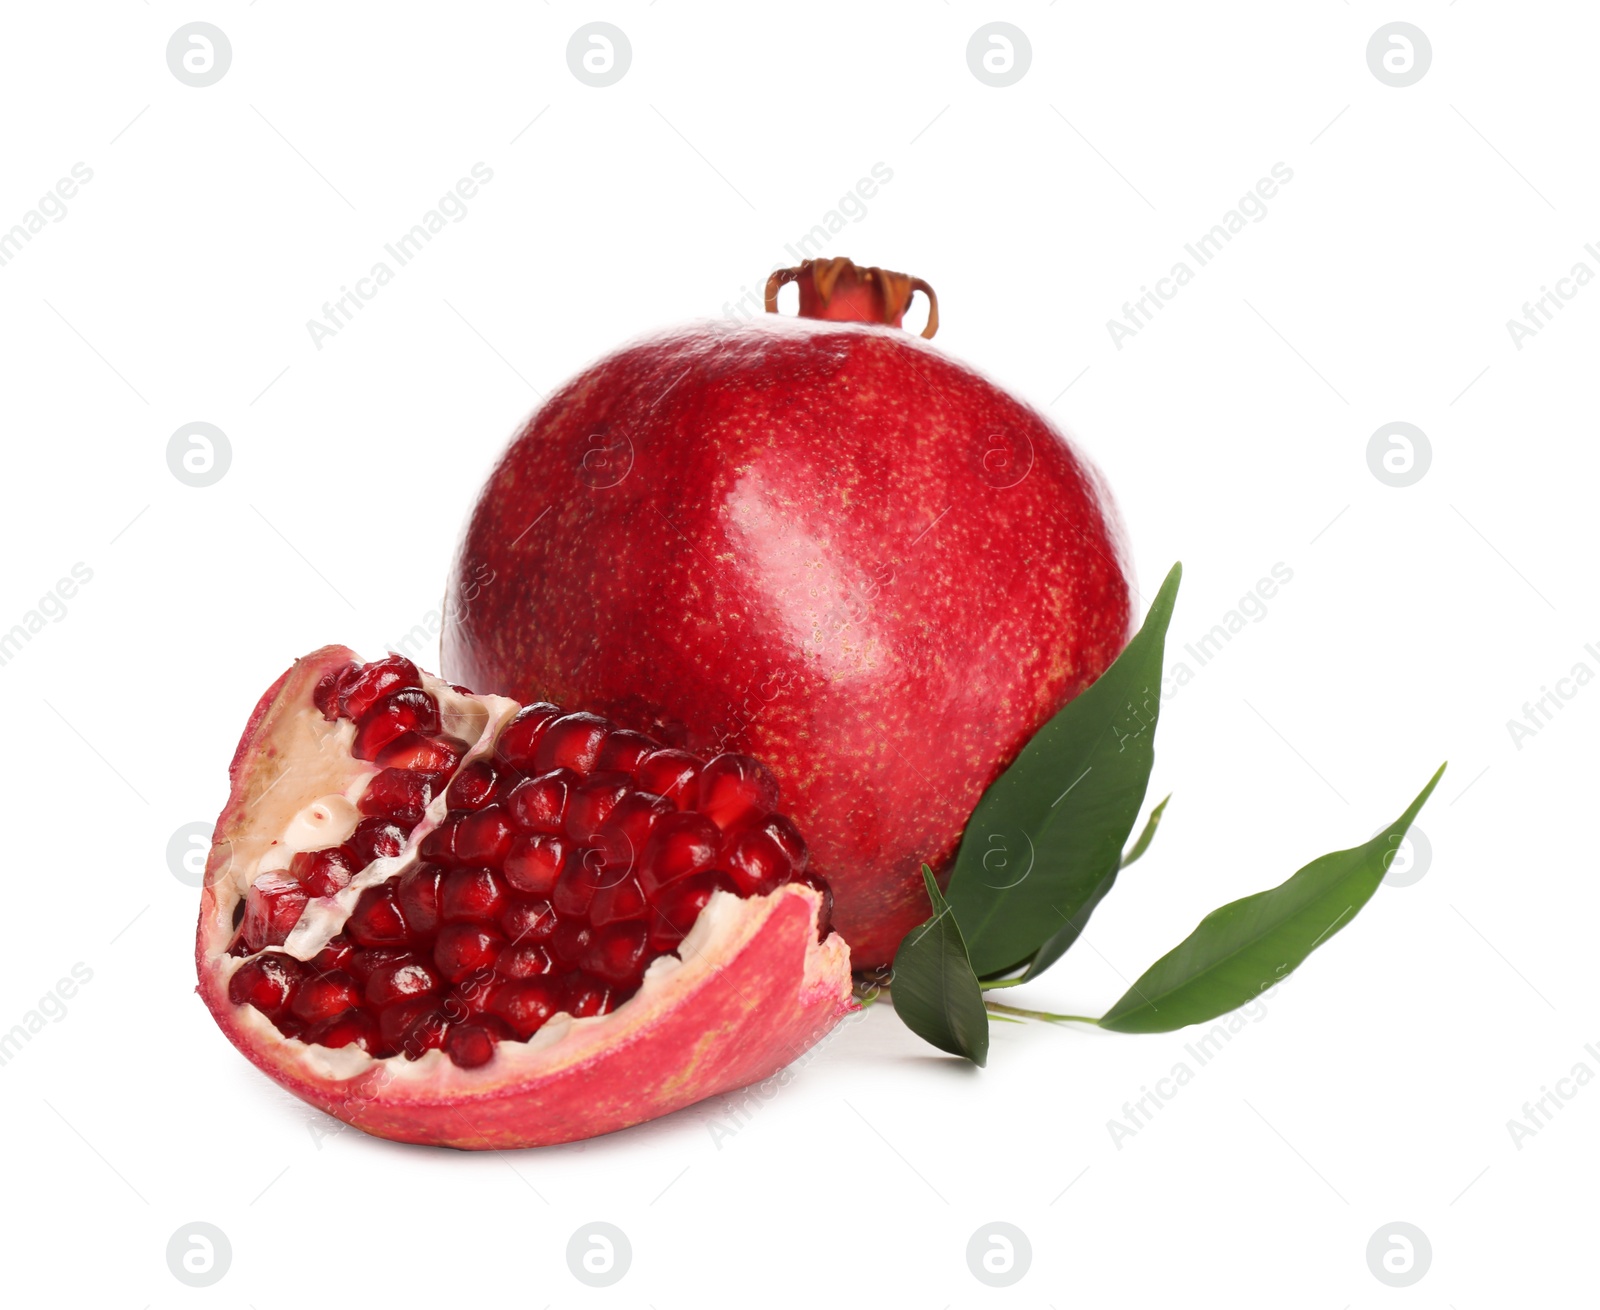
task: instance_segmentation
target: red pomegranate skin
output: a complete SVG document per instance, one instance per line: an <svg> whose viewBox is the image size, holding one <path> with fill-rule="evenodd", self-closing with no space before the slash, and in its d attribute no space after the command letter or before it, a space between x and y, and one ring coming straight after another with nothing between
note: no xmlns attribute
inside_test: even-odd
<svg viewBox="0 0 1600 1310"><path fill-rule="evenodd" d="M1130 635L1129 579L1113 512L1096 474L1046 419L976 373L895 327L769 317L750 323L697 325L625 347L568 383L531 418L496 466L469 520L450 579L442 638L443 675L455 682L592 710L704 751L736 748L768 762L835 898L835 921L859 970L888 963L903 935L929 915L918 869L925 860L943 877L980 795L1051 715L1104 671Z"/></svg>

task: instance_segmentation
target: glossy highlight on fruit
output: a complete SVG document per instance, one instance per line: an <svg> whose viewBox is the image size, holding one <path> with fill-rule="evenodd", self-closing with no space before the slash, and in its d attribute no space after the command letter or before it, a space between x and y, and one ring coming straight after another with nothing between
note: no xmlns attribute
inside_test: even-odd
<svg viewBox="0 0 1600 1310"><path fill-rule="evenodd" d="M224 1031L249 1058L295 1094L364 1130L399 1140L478 1148L548 1144L615 1130L767 1076L815 1043L851 1008L848 950L828 928L829 887L807 869L806 845L777 807L778 788L766 766L745 757L698 758L588 713L473 694L423 673L400 655L362 665L347 649L327 647L299 661L264 696L241 739L207 869L197 940L199 991Z"/></svg>
<svg viewBox="0 0 1600 1310"><path fill-rule="evenodd" d="M786 280L799 284L801 317L693 325L624 347L570 381L527 421L490 476L467 526L451 577L441 658L445 675L524 697L544 693L703 755L737 750L769 765L810 848L809 866L836 894L836 921L859 969L887 963L904 934L926 918L921 862L944 874L978 799L1034 732L1109 666L1130 635L1130 582L1114 511L1096 473L1044 416L897 325L920 281L830 258L773 275L767 306ZM770 847L752 838L747 861L771 859Z"/></svg>

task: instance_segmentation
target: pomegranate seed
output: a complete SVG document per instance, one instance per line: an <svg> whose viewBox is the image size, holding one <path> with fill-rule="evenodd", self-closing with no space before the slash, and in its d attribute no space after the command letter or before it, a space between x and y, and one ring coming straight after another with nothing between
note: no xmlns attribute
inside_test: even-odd
<svg viewBox="0 0 1600 1310"><path fill-rule="evenodd" d="M354 856L355 868L362 869L378 858L389 858L399 855L404 847L407 835L406 830L390 819L376 816L364 819L358 823L347 845Z"/></svg>
<svg viewBox="0 0 1600 1310"><path fill-rule="evenodd" d="M732 876L742 896L763 895L773 890L790 877L794 871L787 854L769 833L753 828L730 835L731 840L726 843L719 862Z"/></svg>
<svg viewBox="0 0 1600 1310"><path fill-rule="evenodd" d="M575 1019L605 1014L611 1011L617 1002L612 989L602 981L579 974L574 976L568 990L565 1007Z"/></svg>
<svg viewBox="0 0 1600 1310"><path fill-rule="evenodd" d="M563 1008L561 990L547 981L535 979L509 984L496 995L493 1007L494 1013L506 1021L520 1038L527 1040L553 1015Z"/></svg>
<svg viewBox="0 0 1600 1310"><path fill-rule="evenodd" d="M647 949L647 929L644 923L618 923L599 931L583 958L583 969L603 980L618 985L636 985L644 971Z"/></svg>
<svg viewBox="0 0 1600 1310"><path fill-rule="evenodd" d="M665 798L681 809L691 808L697 796L696 788L701 765L698 759L686 751L675 749L663 749L653 753L640 764L637 771L638 784L642 790Z"/></svg>
<svg viewBox="0 0 1600 1310"><path fill-rule="evenodd" d="M490 969L506 940L498 931L478 924L461 923L443 925L434 943L434 961L445 978L455 984L477 972Z"/></svg>
<svg viewBox="0 0 1600 1310"><path fill-rule="evenodd" d="M412 1060L418 1059L429 1050L442 1046L448 1029L448 1022L435 996L420 996L398 1002L381 1011L378 1022L379 1031L385 1045Z"/></svg>
<svg viewBox="0 0 1600 1310"><path fill-rule="evenodd" d="M517 891L548 898L570 854L570 844L560 837L543 834L523 834L515 839L503 865L505 879Z"/></svg>
<svg viewBox="0 0 1600 1310"><path fill-rule="evenodd" d="M550 939L551 947L556 957L569 968L577 965L593 941L593 931L588 924L579 921L562 921L558 919L555 930Z"/></svg>
<svg viewBox="0 0 1600 1310"><path fill-rule="evenodd" d="M311 1026L301 1037L305 1042L331 1048L339 1048L355 1044L370 1055L377 1054L381 1045L377 1024L368 1012L357 1010L350 1010L323 1020Z"/></svg>
<svg viewBox="0 0 1600 1310"><path fill-rule="evenodd" d="M590 922L596 927L603 927L621 921L649 918L650 907L639 879L635 877L629 877L618 883L604 887L597 891L589 909Z"/></svg>
<svg viewBox="0 0 1600 1310"><path fill-rule="evenodd" d="M485 760L479 759L466 764L452 781L447 792L447 805L449 810L479 810L496 797L498 777L494 767Z"/></svg>
<svg viewBox="0 0 1600 1310"><path fill-rule="evenodd" d="M511 942L544 941L552 935L556 926L556 915L548 900L516 900L509 903L501 913L499 926Z"/></svg>
<svg viewBox="0 0 1600 1310"><path fill-rule="evenodd" d="M338 702L340 716L356 720L363 718L380 699L407 688L422 688L421 676L415 665L401 656L392 655L385 659L362 666L348 665L339 688Z"/></svg>
<svg viewBox="0 0 1600 1310"><path fill-rule="evenodd" d="M327 721L335 721L339 716L339 691L343 679L354 674L359 668L353 661L322 675L313 692L313 703Z"/></svg>
<svg viewBox="0 0 1600 1310"><path fill-rule="evenodd" d="M391 742L408 732L435 733L439 727L438 707L432 697L420 689L410 688L396 692L378 702L359 719L352 753L357 759L372 760Z"/></svg>
<svg viewBox="0 0 1600 1310"><path fill-rule="evenodd" d="M496 759L514 770L523 773L532 771L539 743L548 727L561 714L557 706L543 702L536 702L523 707L501 733L496 744Z"/></svg>
<svg viewBox="0 0 1600 1310"><path fill-rule="evenodd" d="M384 746L378 753L375 762L382 768L398 768L430 773L449 773L455 770L467 748L465 743L453 738L443 737L429 737L417 732L404 732Z"/></svg>
<svg viewBox="0 0 1600 1310"><path fill-rule="evenodd" d="M510 851L515 830L505 808L498 805L491 805L481 810L463 815L458 821L454 841L454 856L460 862L465 864L501 866Z"/></svg>
<svg viewBox="0 0 1600 1310"><path fill-rule="evenodd" d="M271 952L246 961L229 979L229 997L234 1005L250 1004L270 1017L276 1017L288 1007L305 972L305 966L298 960L280 952Z"/></svg>
<svg viewBox="0 0 1600 1310"><path fill-rule="evenodd" d="M653 948L659 950L673 949L682 941L714 893L718 890L737 893L737 887L729 875L721 871L711 871L680 880L655 897L653 904L655 912L649 924L650 942Z"/></svg>
<svg viewBox="0 0 1600 1310"><path fill-rule="evenodd" d="M339 970L352 971L352 962L357 953L355 946L341 933L332 939L307 963L310 970L323 973Z"/></svg>
<svg viewBox="0 0 1600 1310"><path fill-rule="evenodd" d="M442 1007L447 1018L454 1024L485 1012L490 1008L495 998L505 986L505 980L490 972L472 974L445 995Z"/></svg>
<svg viewBox="0 0 1600 1310"><path fill-rule="evenodd" d="M408 831L421 821L437 790L436 782L432 775L394 768L381 770L373 776L357 804L358 810L364 815L387 819L402 825Z"/></svg>
<svg viewBox="0 0 1600 1310"><path fill-rule="evenodd" d="M597 892L606 881L606 871L604 867L585 859L568 862L556 884L551 899L557 914L563 918L580 918L587 915Z"/></svg>
<svg viewBox="0 0 1600 1310"><path fill-rule="evenodd" d="M557 768L566 768L587 776L594 768L606 738L612 729L608 721L592 713L579 712L561 716L550 724L540 740L535 759L536 771L541 774Z"/></svg>
<svg viewBox="0 0 1600 1310"><path fill-rule="evenodd" d="M807 873L795 880L821 893L822 900L818 917L818 941L825 941L832 931L832 918L834 895L828 883L817 874Z"/></svg>
<svg viewBox="0 0 1600 1310"><path fill-rule="evenodd" d="M526 832L557 834L563 832L563 822L570 794L578 781L578 776L568 769L559 769L521 782L508 794L506 805L512 819L518 828Z"/></svg>
<svg viewBox="0 0 1600 1310"><path fill-rule="evenodd" d="M409 931L396 902L394 882L389 882L365 889L358 899L345 926L345 931L358 945L370 947L400 945L408 939Z"/></svg>
<svg viewBox="0 0 1600 1310"><path fill-rule="evenodd" d="M770 814L757 825L759 829L769 835L785 853L793 876L798 876L806 867L808 860L808 849L803 837L796 826L788 817L778 814Z"/></svg>
<svg viewBox="0 0 1600 1310"><path fill-rule="evenodd" d="M440 916L445 923L493 923L506 901L505 886L500 876L488 868L464 868L452 871L444 876L440 892Z"/></svg>
<svg viewBox="0 0 1600 1310"><path fill-rule="evenodd" d="M516 1036L509 1025L492 1015L485 1015L468 1022L455 1025L450 1030L444 1042L445 1053L458 1068L471 1069L487 1064L494 1056L496 1043Z"/></svg>
<svg viewBox="0 0 1600 1310"><path fill-rule="evenodd" d="M374 969L366 981L364 995L368 1004L381 1008L407 998L434 993L439 989L441 980L438 975L428 964L414 956L408 955L403 959L383 964Z"/></svg>
<svg viewBox="0 0 1600 1310"><path fill-rule="evenodd" d="M244 914L240 926L240 937L252 952L273 945L281 945L298 922L309 899L308 894L289 872L275 872L259 876L246 894Z"/></svg>
<svg viewBox="0 0 1600 1310"><path fill-rule="evenodd" d="M747 755L729 753L717 756L708 762L701 771L698 787L698 808L724 831L747 819L763 817L777 806L779 790L775 777L763 763Z"/></svg>
<svg viewBox="0 0 1600 1310"><path fill-rule="evenodd" d="M548 950L542 945L530 942L508 944L496 959L495 972L501 976L514 979L525 979L550 973L555 965Z"/></svg>
<svg viewBox="0 0 1600 1310"><path fill-rule="evenodd" d="M359 1006L362 999L361 985L350 975L341 971L306 977L297 990L291 1006L292 1013L306 1023L314 1023Z"/></svg>
<svg viewBox="0 0 1600 1310"><path fill-rule="evenodd" d="M614 871L620 877L636 868L657 822L662 816L675 812L671 803L664 798L641 792L632 792L619 803L595 838L592 849L594 861Z"/></svg>
<svg viewBox="0 0 1600 1310"><path fill-rule="evenodd" d="M671 882L710 869L717 858L721 835L715 824L704 815L692 812L679 812L664 816L658 821L644 850L640 865L645 889L651 893Z"/></svg>
<svg viewBox="0 0 1600 1310"><path fill-rule="evenodd" d="M596 772L572 791L564 819L564 828L568 836L582 844L591 844L613 812L632 789L632 779L626 773L612 772Z"/></svg>
<svg viewBox="0 0 1600 1310"><path fill-rule="evenodd" d="M410 950L394 947L351 950L348 956L348 962L342 967L364 985L375 971L388 966L406 962L416 958Z"/></svg>
<svg viewBox="0 0 1600 1310"><path fill-rule="evenodd" d="M349 845L314 851L296 853L291 860L290 873L312 898L332 896L349 884L357 871L367 861L361 861L355 851Z"/></svg>
<svg viewBox="0 0 1600 1310"><path fill-rule="evenodd" d="M434 933L440 920L440 890L443 872L437 865L422 864L406 871L398 880L396 898L405 922L411 933L419 936Z"/></svg>
<svg viewBox="0 0 1600 1310"><path fill-rule="evenodd" d="M617 730L608 736L601 750L596 766L600 770L619 770L632 775L646 756L659 749L659 743L645 734L629 730Z"/></svg>
<svg viewBox="0 0 1600 1310"><path fill-rule="evenodd" d="M445 867L453 867L459 863L456 852L456 836L461 823L468 815L462 814L449 816L424 838L419 848L419 853L424 859L434 861Z"/></svg>

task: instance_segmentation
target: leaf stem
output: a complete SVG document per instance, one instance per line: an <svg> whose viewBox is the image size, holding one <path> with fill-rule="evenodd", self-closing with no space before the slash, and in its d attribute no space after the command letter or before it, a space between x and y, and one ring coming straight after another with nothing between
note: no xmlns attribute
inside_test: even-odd
<svg viewBox="0 0 1600 1310"><path fill-rule="evenodd" d="M1098 1020L1092 1017L1052 1013L1010 1006L994 1001L985 1001L986 1008L1002 1015L1011 1015L1053 1023L1072 1022L1094 1025L1098 1024Z"/></svg>
<svg viewBox="0 0 1600 1310"><path fill-rule="evenodd" d="M1020 977L996 980L981 980L979 986L983 991L1013 987L1021 984L1026 979Z"/></svg>

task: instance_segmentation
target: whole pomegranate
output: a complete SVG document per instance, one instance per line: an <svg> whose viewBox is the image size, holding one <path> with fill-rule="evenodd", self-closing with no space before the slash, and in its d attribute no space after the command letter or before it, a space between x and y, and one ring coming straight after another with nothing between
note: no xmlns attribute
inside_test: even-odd
<svg viewBox="0 0 1600 1310"><path fill-rule="evenodd" d="M688 326L623 348L570 381L526 423L492 474L467 525L449 583L441 658L447 678L598 712L694 752L746 751L768 762L811 849L811 868L833 887L835 923L860 969L887 963L903 935L927 916L919 864L944 872L980 795L1042 723L1108 667L1129 636L1129 583L1112 511L1096 474L1049 421L981 376L899 329L914 291L929 296L928 337L937 329L937 302L921 280L833 258L774 274L766 289L770 312L783 282L798 282L801 317Z"/></svg>

